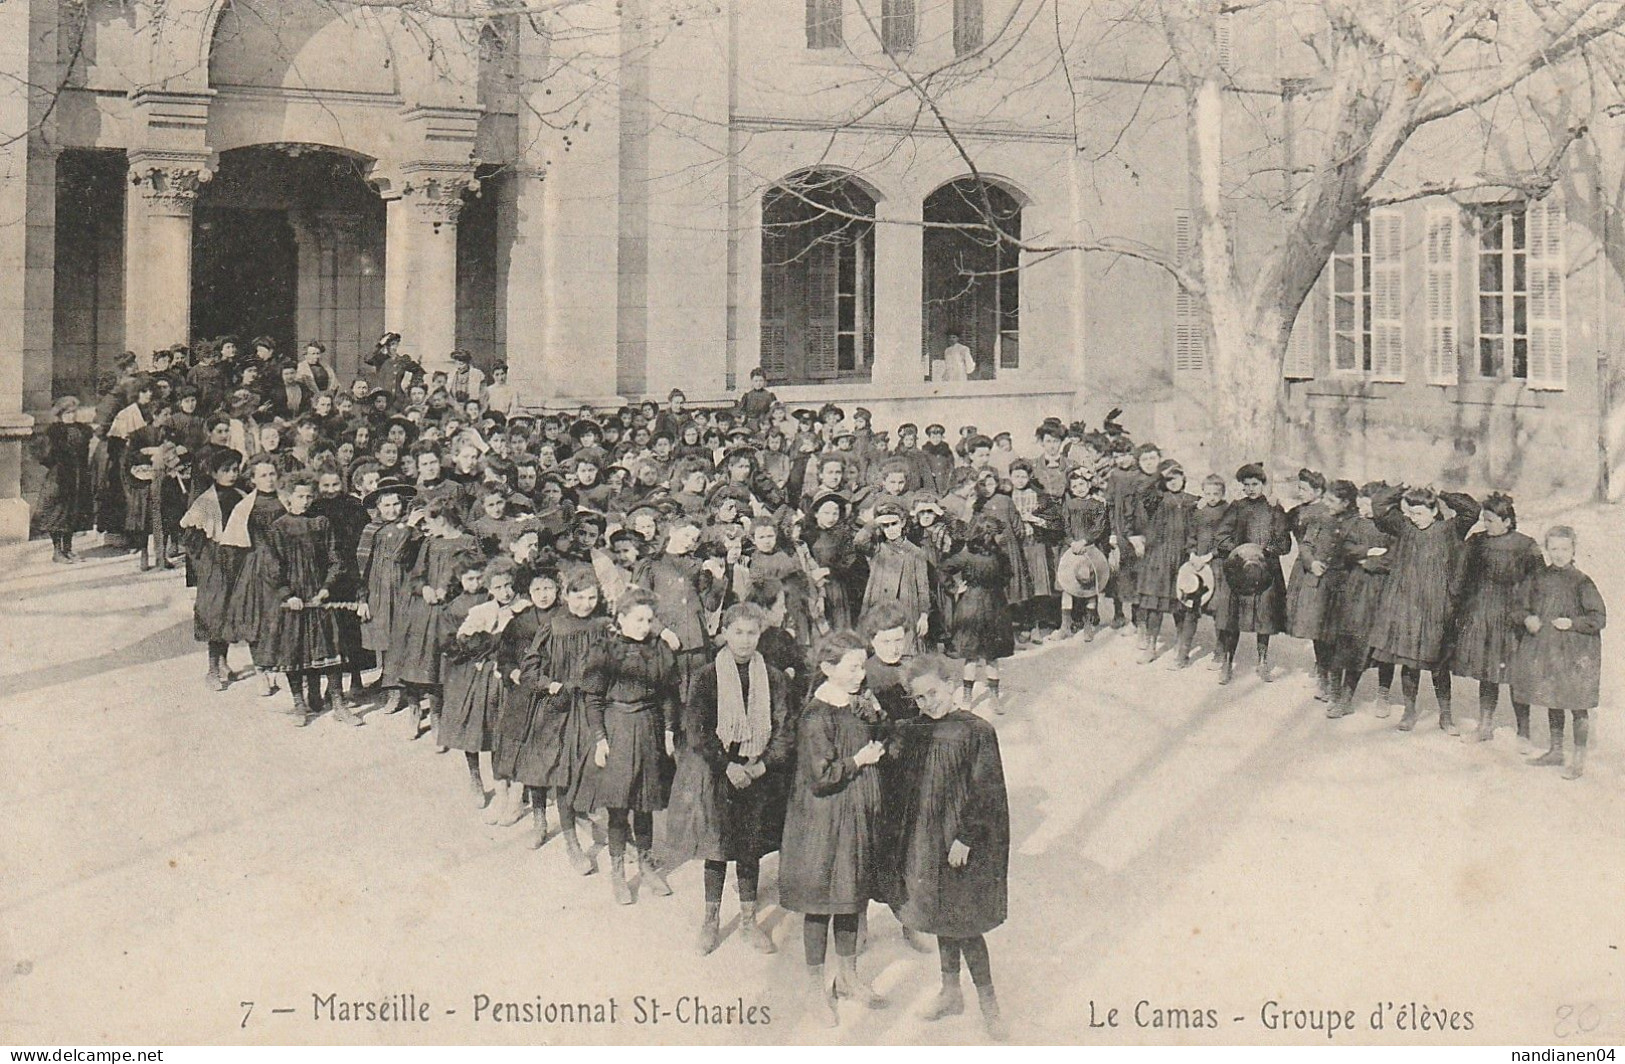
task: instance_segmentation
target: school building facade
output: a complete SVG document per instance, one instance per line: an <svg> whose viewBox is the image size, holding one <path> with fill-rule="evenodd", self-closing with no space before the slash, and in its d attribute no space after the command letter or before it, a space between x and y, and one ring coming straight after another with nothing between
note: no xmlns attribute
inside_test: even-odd
<svg viewBox="0 0 1625 1064"><path fill-rule="evenodd" d="M0 94L0 299L0 533L26 535L24 445L35 413L64 393L89 397L117 354L229 333L272 336L285 351L319 338L347 380L386 328L431 368L462 346L484 364L505 360L523 402L539 407L663 395L678 386L699 403L730 396L759 364L787 402L866 404L882 427L904 418L1028 431L1046 414L1090 418L1121 404L1130 428L1201 464L1205 367L1199 312L1162 271L1133 260L1064 250L1106 236L1177 249L1190 202L1178 94L1125 54L1091 66L1086 91L1034 73L1055 57L1042 33L1005 39L1010 0L735 0L700 6L654 0L579 5L538 18L444 19L320 0L11 0L0 6L0 64L27 77ZM1580 170L1540 204L1411 203L1358 223L1300 318L1287 375L1289 459L1360 476L1405 473L1546 495L1620 490L1610 397L1619 395L1618 224ZM1237 88L1238 107L1280 135L1293 120L1278 84L1255 78ZM974 351L978 371L964 383L926 379L952 333ZM1238 205L1238 255L1270 231L1269 211ZM1237 33L1236 52L1267 64L1276 45L1269 33ZM934 110L908 88L930 71Z"/></svg>

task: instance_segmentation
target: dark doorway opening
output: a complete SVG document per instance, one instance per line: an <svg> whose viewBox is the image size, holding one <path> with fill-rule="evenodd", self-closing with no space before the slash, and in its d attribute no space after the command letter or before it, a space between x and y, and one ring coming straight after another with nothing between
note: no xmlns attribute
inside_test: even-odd
<svg viewBox="0 0 1625 1064"><path fill-rule="evenodd" d="M215 207L198 204L194 217L192 288L192 335L211 338L237 333L245 343L256 336L266 335L277 341L277 350L287 356L295 350L297 329L298 250L286 210Z"/></svg>

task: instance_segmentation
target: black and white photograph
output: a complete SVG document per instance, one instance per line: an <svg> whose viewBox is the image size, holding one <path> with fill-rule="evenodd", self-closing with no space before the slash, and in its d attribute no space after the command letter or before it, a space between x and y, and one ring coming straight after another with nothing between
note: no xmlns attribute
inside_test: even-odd
<svg viewBox="0 0 1625 1064"><path fill-rule="evenodd" d="M677 1046L1159 1047L1182 1057L1234 1046L1504 1048L1514 1060L1606 1060L1625 1039L1625 751L1616 722L1625 676L1608 613L1625 605L1625 0L0 0L0 1042L16 1061L174 1048Z"/></svg>

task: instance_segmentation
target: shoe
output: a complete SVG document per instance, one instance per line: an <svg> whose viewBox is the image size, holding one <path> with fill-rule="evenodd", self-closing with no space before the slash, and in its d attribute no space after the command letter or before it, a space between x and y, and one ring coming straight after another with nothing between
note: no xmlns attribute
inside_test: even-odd
<svg viewBox="0 0 1625 1064"><path fill-rule="evenodd" d="M525 791L524 785L511 781L508 787L508 800L506 805L497 821L497 826L508 827L515 825L524 818L526 812Z"/></svg>
<svg viewBox="0 0 1625 1064"><path fill-rule="evenodd" d="M901 929L903 942L914 952L927 954L936 952L935 947L921 934L905 926Z"/></svg>
<svg viewBox="0 0 1625 1064"><path fill-rule="evenodd" d="M475 774L471 773L468 779L468 784L472 801L476 809L485 809L489 801L489 797L480 778Z"/></svg>
<svg viewBox="0 0 1625 1064"><path fill-rule="evenodd" d="M1408 732L1412 730L1415 726L1419 717L1419 710L1415 704L1407 705L1400 721L1397 726L1397 730Z"/></svg>
<svg viewBox="0 0 1625 1064"><path fill-rule="evenodd" d="M404 708L403 691L398 687L392 687L389 692L381 711L386 714L395 714Z"/></svg>
<svg viewBox="0 0 1625 1064"><path fill-rule="evenodd" d="M1259 653L1256 670L1259 678L1263 683L1272 683L1274 678L1270 668L1267 653Z"/></svg>
<svg viewBox="0 0 1625 1064"><path fill-rule="evenodd" d="M836 996L849 998L871 1009L885 1008L888 1004L887 999L876 991L857 974L857 956L845 957L838 956L834 988Z"/></svg>
<svg viewBox="0 0 1625 1064"><path fill-rule="evenodd" d="M1220 663L1219 669L1220 673L1218 680L1218 685L1230 685L1233 681L1234 664L1232 660L1226 659Z"/></svg>
<svg viewBox="0 0 1625 1064"><path fill-rule="evenodd" d="M595 859L582 850L574 823L561 828L568 860L573 870L582 877L594 874L598 870Z"/></svg>
<svg viewBox="0 0 1625 1064"><path fill-rule="evenodd" d="M762 954L775 954L777 950L770 933L757 922L757 904L754 900L749 902L741 901L740 930L742 940L755 951Z"/></svg>
<svg viewBox="0 0 1625 1064"><path fill-rule="evenodd" d="M287 711L294 726L302 728L308 725L310 717L308 705L304 696L296 691L293 695L293 707Z"/></svg>
<svg viewBox="0 0 1625 1064"><path fill-rule="evenodd" d="M963 1014L964 1002L961 990L957 983L957 974L956 983L952 985L944 985L928 1007L921 1013L921 1018L930 1022L938 1021L948 1016Z"/></svg>
<svg viewBox="0 0 1625 1064"><path fill-rule="evenodd" d="M541 849L550 837L547 822L545 806L539 807L531 805L532 830L528 848L535 850ZM573 839L573 830L567 831L561 829L567 840Z"/></svg>
<svg viewBox="0 0 1625 1064"><path fill-rule="evenodd" d="M364 725L364 720L354 713L347 698L344 694L336 692L331 699L334 721L348 726L357 727Z"/></svg>
<svg viewBox="0 0 1625 1064"><path fill-rule="evenodd" d="M640 876L640 881L644 884L657 896L670 896L673 891L650 851L643 850L638 853L638 864Z"/></svg>
<svg viewBox="0 0 1625 1064"><path fill-rule="evenodd" d="M1440 730L1451 736L1459 736L1460 732L1453 719L1451 711L1448 707L1441 711L1439 719L1439 726Z"/></svg>
<svg viewBox="0 0 1625 1064"><path fill-rule="evenodd" d="M1565 780L1577 780L1583 777L1587 746L1576 743L1574 754L1567 768L1563 771L1562 776Z"/></svg>
<svg viewBox="0 0 1625 1064"><path fill-rule="evenodd" d="M1323 703L1332 701L1328 680L1323 670L1317 673L1316 684L1316 692L1314 696L1315 700Z"/></svg>
<svg viewBox="0 0 1625 1064"><path fill-rule="evenodd" d="M839 1026L839 1017L836 1007L835 997L825 976L825 967L821 965L807 965L807 975L809 1006L808 1010L810 1018L825 1027L834 1028Z"/></svg>
<svg viewBox="0 0 1625 1064"><path fill-rule="evenodd" d="M626 906L633 904L633 899L625 875L624 856L612 856L611 860L612 864L610 876L614 901L619 905Z"/></svg>
<svg viewBox="0 0 1625 1064"><path fill-rule="evenodd" d="M1552 737L1548 750L1543 754L1528 761L1530 765L1540 767L1552 767L1564 765L1563 737L1560 732Z"/></svg>
<svg viewBox="0 0 1625 1064"><path fill-rule="evenodd" d="M989 1037L995 1041L1001 1042L1008 1041L1009 1033L998 1004L994 989L991 985L986 987L978 987L977 990L984 1028Z"/></svg>
<svg viewBox="0 0 1625 1064"><path fill-rule="evenodd" d="M1494 730L1493 711L1488 714L1481 712L1477 729L1473 737L1476 742L1487 742L1493 739Z"/></svg>
<svg viewBox="0 0 1625 1064"><path fill-rule="evenodd" d="M721 935L719 924L719 905L707 903L695 944L696 952L703 956L713 953L720 943Z"/></svg>

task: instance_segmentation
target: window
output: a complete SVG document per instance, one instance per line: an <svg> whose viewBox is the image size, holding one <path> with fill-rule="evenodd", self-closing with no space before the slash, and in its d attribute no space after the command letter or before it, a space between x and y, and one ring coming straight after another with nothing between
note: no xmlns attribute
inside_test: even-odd
<svg viewBox="0 0 1625 1064"><path fill-rule="evenodd" d="M1355 223L1340 239L1331 258L1330 310L1332 369L1338 374L1367 376L1374 380L1395 381L1403 379L1403 322L1402 216L1397 211L1377 210Z"/></svg>
<svg viewBox="0 0 1625 1064"><path fill-rule="evenodd" d="M912 51L916 43L916 9L915 0L881 0L881 39L883 48L889 53Z"/></svg>
<svg viewBox="0 0 1625 1064"><path fill-rule="evenodd" d="M806 0L806 25L807 47L811 49L828 49L841 47L844 42L842 20L842 0Z"/></svg>
<svg viewBox="0 0 1625 1064"><path fill-rule="evenodd" d="M1495 380L1525 380L1535 387L1562 388L1566 381L1563 311L1563 249L1564 212L1561 205L1550 199L1532 204L1499 205L1478 211L1477 288L1477 377Z"/></svg>
<svg viewBox="0 0 1625 1064"><path fill-rule="evenodd" d="M1430 210L1427 214L1426 261L1428 340L1426 355L1428 383L1452 386L1458 383L1460 374L1459 357L1456 338L1458 330L1456 244L1456 209L1451 206Z"/></svg>
<svg viewBox="0 0 1625 1064"><path fill-rule="evenodd" d="M984 43L984 21L982 0L954 0L954 47L956 55L963 56L981 48Z"/></svg>
<svg viewBox="0 0 1625 1064"><path fill-rule="evenodd" d="M974 379L994 379L999 372L1020 369L1020 250L1022 205L1008 190L995 184L964 178L943 185L924 200L922 216L926 226L922 241L922 342L927 360L941 359L951 333L970 349L977 363Z"/></svg>
<svg viewBox="0 0 1625 1064"><path fill-rule="evenodd" d="M874 199L852 180L834 172L811 171L787 180L763 197L760 364L772 382L799 383L868 377L874 352Z"/></svg>
<svg viewBox="0 0 1625 1064"><path fill-rule="evenodd" d="M1176 372L1198 372L1206 369L1206 325L1202 299L1180 284L1176 293L1174 349L1174 368ZM1182 265L1192 262L1196 253L1195 220L1189 210L1177 210L1175 220L1175 258Z"/></svg>

